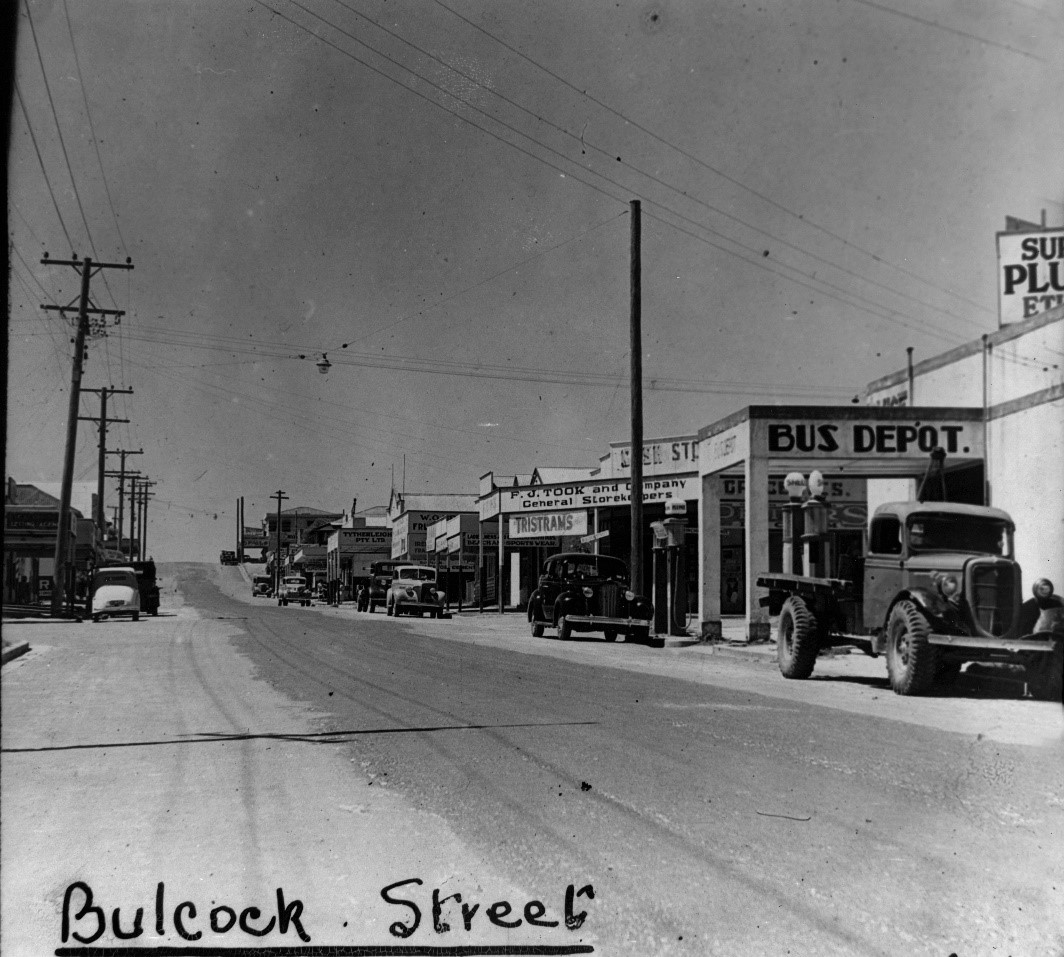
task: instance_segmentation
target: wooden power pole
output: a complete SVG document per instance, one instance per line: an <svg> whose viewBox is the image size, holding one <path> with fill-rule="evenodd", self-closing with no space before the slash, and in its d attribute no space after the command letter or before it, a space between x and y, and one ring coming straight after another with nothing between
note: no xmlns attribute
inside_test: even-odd
<svg viewBox="0 0 1064 957"><path fill-rule="evenodd" d="M631 220L630 308L631 398L631 493L630 500L631 530L630 547L631 589L638 594L643 593L643 449L641 333L641 205L639 199L630 202Z"/></svg>

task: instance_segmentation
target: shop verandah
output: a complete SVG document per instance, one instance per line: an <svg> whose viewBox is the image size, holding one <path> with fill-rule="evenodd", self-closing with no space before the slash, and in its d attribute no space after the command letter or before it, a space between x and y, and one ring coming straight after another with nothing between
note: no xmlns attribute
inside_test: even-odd
<svg viewBox="0 0 1064 957"><path fill-rule="evenodd" d="M698 560L700 632L706 641L721 638L722 525L721 512L725 481L741 478L744 492L743 575L747 640L760 641L769 639L768 610L760 603L766 592L756 586L757 575L774 569L770 551L771 525L769 495L770 477L819 470L826 479L863 479L866 483L867 507L869 514L883 501L911 499L916 482L926 470L931 450L941 447L946 453L947 480L953 501L984 503L985 422L981 408L777 406L750 406L699 431L699 509ZM856 545L856 540L828 539L827 561L830 568L839 553Z"/></svg>

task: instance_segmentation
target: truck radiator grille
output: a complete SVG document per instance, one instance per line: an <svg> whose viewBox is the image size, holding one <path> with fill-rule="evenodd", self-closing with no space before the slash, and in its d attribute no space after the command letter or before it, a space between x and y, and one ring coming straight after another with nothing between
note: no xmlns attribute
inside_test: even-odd
<svg viewBox="0 0 1064 957"><path fill-rule="evenodd" d="M1013 568L1012 564L985 564L973 563L970 569L971 586L970 591L972 612L980 628L990 635L1001 636L1009 631L1013 623L1015 588Z"/></svg>

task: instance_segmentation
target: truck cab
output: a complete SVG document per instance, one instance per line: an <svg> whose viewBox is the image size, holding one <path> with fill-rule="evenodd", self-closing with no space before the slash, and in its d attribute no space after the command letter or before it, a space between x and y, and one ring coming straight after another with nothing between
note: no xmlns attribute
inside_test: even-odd
<svg viewBox="0 0 1064 957"><path fill-rule="evenodd" d="M1013 555L1014 524L1007 512L986 506L941 502L903 502L880 505L872 517L867 553L840 564L839 579L768 573L758 577L758 585L770 591L765 603L779 619L777 648L781 673L788 678L808 678L822 649L834 645L855 645L872 656L885 655L891 688L900 695L928 692L936 680L958 671L965 661L995 661L1022 666L1032 696L1060 702L1064 669L1064 605L1047 579L1035 581L1032 599L1023 600L1021 570Z"/></svg>

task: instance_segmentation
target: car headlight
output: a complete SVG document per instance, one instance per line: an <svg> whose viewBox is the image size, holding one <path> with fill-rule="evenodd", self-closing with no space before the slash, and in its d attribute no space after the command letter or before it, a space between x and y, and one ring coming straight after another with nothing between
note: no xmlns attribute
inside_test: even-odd
<svg viewBox="0 0 1064 957"><path fill-rule="evenodd" d="M936 576L937 586L940 592L944 597L949 598L956 594L959 589L959 582L955 576L943 573Z"/></svg>
<svg viewBox="0 0 1064 957"><path fill-rule="evenodd" d="M593 596L593 590L590 586L586 586L582 589L582 593L585 597L590 598Z"/></svg>
<svg viewBox="0 0 1064 957"><path fill-rule="evenodd" d="M1051 581L1045 578L1041 578L1033 584L1032 591L1035 598L1042 600L1049 598L1054 594L1054 587Z"/></svg>
<svg viewBox="0 0 1064 957"><path fill-rule="evenodd" d="M416 592L412 589L408 588L406 591L406 596L412 599L416 597Z"/></svg>
<svg viewBox="0 0 1064 957"><path fill-rule="evenodd" d="M630 602L634 600L636 596L634 592L630 590L626 590L624 594L626 600Z"/></svg>

